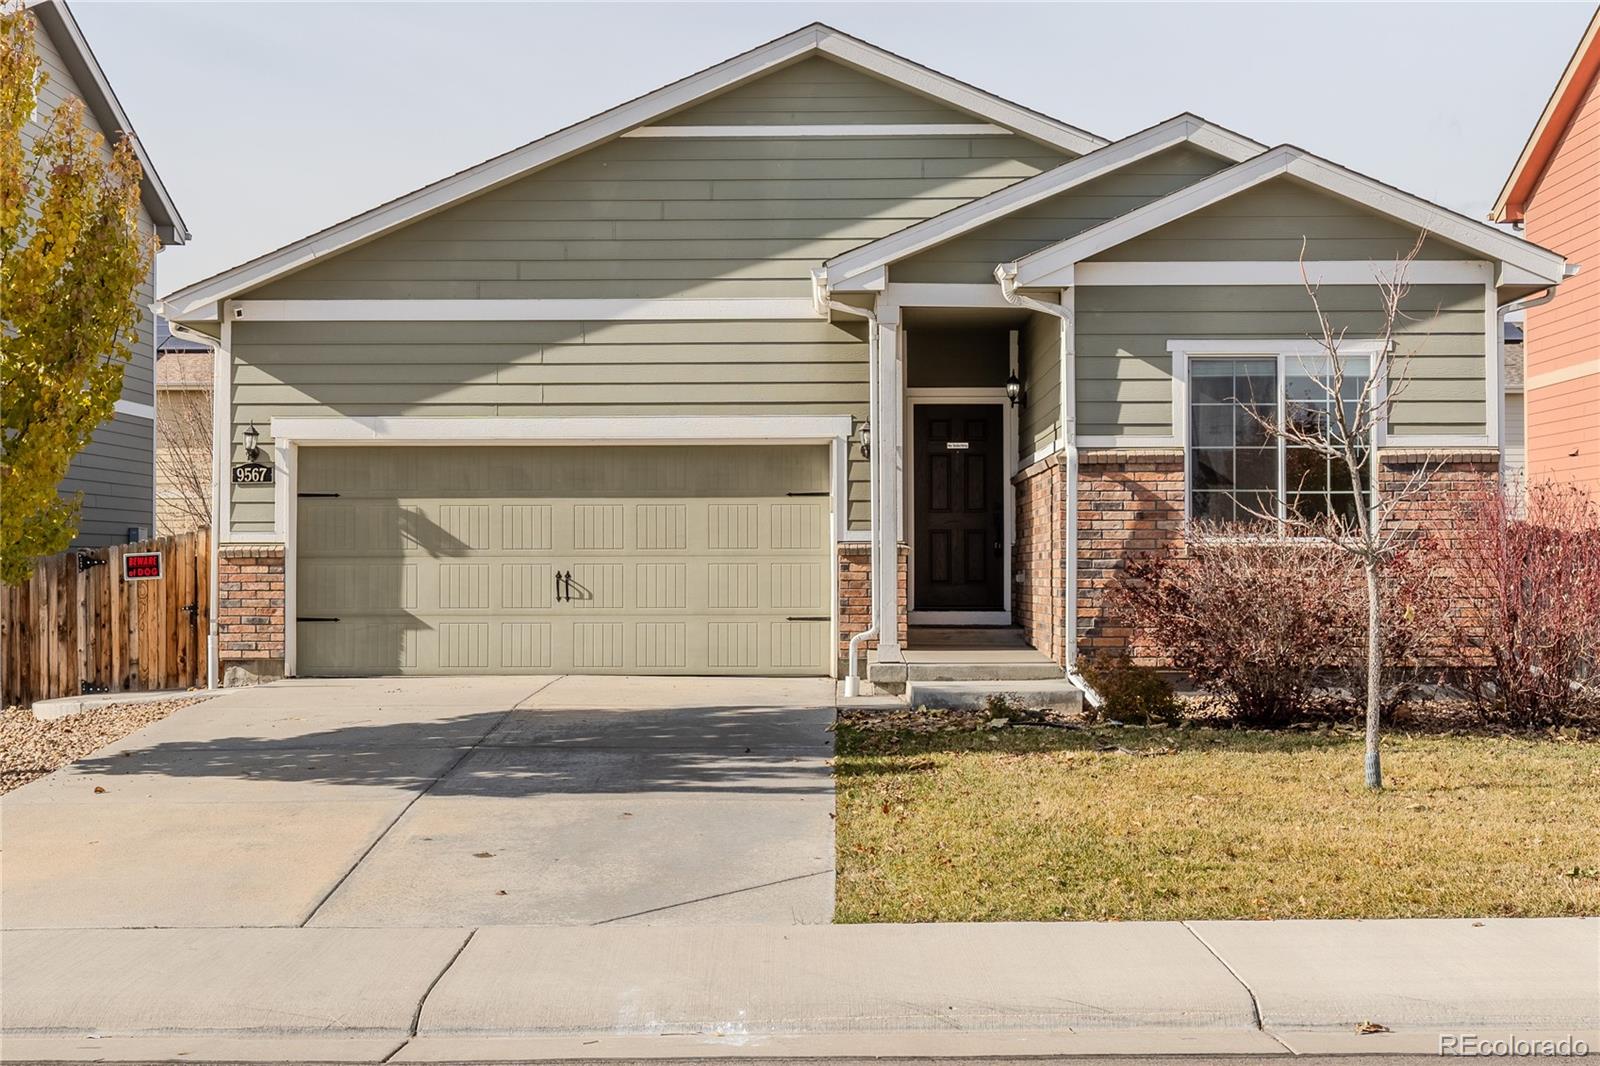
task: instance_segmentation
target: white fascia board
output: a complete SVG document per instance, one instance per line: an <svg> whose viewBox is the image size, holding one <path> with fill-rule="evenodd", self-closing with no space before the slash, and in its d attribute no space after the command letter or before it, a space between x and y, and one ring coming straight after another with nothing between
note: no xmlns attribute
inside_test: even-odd
<svg viewBox="0 0 1600 1066"><path fill-rule="evenodd" d="M820 317L812 298L649 299L576 299L423 299L283 300L231 301L229 321L322 322L349 321L677 321L810 320Z"/></svg>
<svg viewBox="0 0 1600 1066"><path fill-rule="evenodd" d="M826 263L830 284L834 291L864 291L862 279L880 269L1008 215L1187 141L1235 163L1264 152L1265 146L1206 122L1195 115L1183 114L1072 161L914 225L842 255Z"/></svg>
<svg viewBox="0 0 1600 1066"><path fill-rule="evenodd" d="M520 178L723 91L814 54L823 54L1038 140L1077 153L1092 151L1107 142L1086 132L999 99L820 24L813 24L631 101L456 174L167 296L170 317L180 320L199 307L271 281L318 259L377 237L458 202Z"/></svg>
<svg viewBox="0 0 1600 1066"><path fill-rule="evenodd" d="M659 416L653 417L443 418L411 417L332 417L326 418L274 417L270 422L272 440L307 445L436 443L441 444L656 444L806 442L819 443L848 439L853 428L850 416L722 416Z"/></svg>
<svg viewBox="0 0 1600 1066"><path fill-rule="evenodd" d="M1080 157L1002 189L850 251L827 262L830 289L843 293L866 290L861 280L888 266L1039 202L1187 141L1235 163L1262 153L1267 147L1207 122L1196 115L1183 114Z"/></svg>
<svg viewBox="0 0 1600 1066"><path fill-rule="evenodd" d="M1449 242L1527 270L1553 285L1563 277L1565 261L1561 256L1485 224L1453 214L1447 210L1313 156L1300 149L1285 144L1107 223L1028 255L1014 263L1019 287L1050 288L1072 283L1072 267L1097 254L1277 177L1288 175Z"/></svg>
<svg viewBox="0 0 1600 1066"><path fill-rule="evenodd" d="M829 124L646 126L630 130L620 135L625 139L640 139L869 138L1013 135L1013 131L991 123L905 124Z"/></svg>
<svg viewBox="0 0 1600 1066"><path fill-rule="evenodd" d="M1034 140L1080 155L1093 151L1107 144L1105 139L1008 101L827 27L822 28L816 49L823 54L871 75L886 79L958 109L995 122Z"/></svg>
<svg viewBox="0 0 1600 1066"><path fill-rule="evenodd" d="M1236 355L1240 354L1295 355L1325 355L1327 350L1322 341L1308 338L1294 338L1281 340L1261 339L1230 340L1212 339L1176 339L1168 341L1166 347L1169 352L1196 355ZM1367 339L1349 339L1339 342L1338 349L1342 355L1368 357L1378 353L1382 346L1382 341Z"/></svg>
<svg viewBox="0 0 1600 1066"><path fill-rule="evenodd" d="M1351 285L1373 284L1394 265L1365 261L1306 261L1303 265L1297 261L1276 260L1272 261L1129 261L1077 263L1071 270L1072 283L1077 286L1201 286L1205 285L1300 286L1304 284ZM1485 261L1465 260L1414 260L1404 274L1411 284L1484 284L1494 274L1494 264Z"/></svg>
<svg viewBox="0 0 1600 1066"><path fill-rule="evenodd" d="M990 284L956 283L888 283L879 304L895 307L924 307L993 308L1012 309L1016 306L1006 300L998 286Z"/></svg>

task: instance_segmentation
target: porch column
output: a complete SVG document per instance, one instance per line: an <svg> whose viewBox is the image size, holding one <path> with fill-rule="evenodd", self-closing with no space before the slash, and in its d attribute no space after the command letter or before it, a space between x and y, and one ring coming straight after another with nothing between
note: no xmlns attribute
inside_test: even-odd
<svg viewBox="0 0 1600 1066"><path fill-rule="evenodd" d="M873 431L873 461L878 464L878 495L872 528L877 546L877 560L883 571L873 575L879 591L876 622L878 628L877 655L878 662L903 661L903 652L898 641L898 545L902 530L903 470L901 354L902 349L900 314L898 306L880 306L878 314L878 383L879 387L878 422Z"/></svg>

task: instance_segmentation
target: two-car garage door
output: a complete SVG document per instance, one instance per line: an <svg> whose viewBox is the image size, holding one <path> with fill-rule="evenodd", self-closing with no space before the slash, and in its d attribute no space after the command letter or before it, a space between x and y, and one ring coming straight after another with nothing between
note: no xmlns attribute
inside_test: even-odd
<svg viewBox="0 0 1600 1066"><path fill-rule="evenodd" d="M831 652L831 541L828 449L824 446L702 446L489 447L306 447L299 452L297 479L297 673L305 676L458 673L826 674Z"/></svg>

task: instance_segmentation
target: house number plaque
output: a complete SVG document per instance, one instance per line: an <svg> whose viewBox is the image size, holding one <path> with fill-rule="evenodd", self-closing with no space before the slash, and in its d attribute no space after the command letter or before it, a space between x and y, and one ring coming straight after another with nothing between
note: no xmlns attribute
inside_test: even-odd
<svg viewBox="0 0 1600 1066"><path fill-rule="evenodd" d="M271 465L260 463L243 463L232 465L232 484L253 485L274 484L274 469Z"/></svg>

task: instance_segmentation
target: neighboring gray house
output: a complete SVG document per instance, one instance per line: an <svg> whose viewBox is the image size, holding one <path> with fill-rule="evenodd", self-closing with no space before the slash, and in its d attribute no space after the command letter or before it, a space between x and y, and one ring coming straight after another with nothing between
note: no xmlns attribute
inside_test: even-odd
<svg viewBox="0 0 1600 1066"><path fill-rule="evenodd" d="M225 487L219 504L220 662L242 674L534 673L848 674L853 643L876 643L867 678L891 690L943 678L1070 680L1079 648L1121 646L1125 634L1102 612L1102 594L1126 552L1178 548L1189 517L1231 515L1233 492L1279 504L1313 467L1255 433L1233 396L1282 413L1318 362L1299 253L1357 353L1379 324L1374 273L1428 234L1412 271L1404 338L1415 374L1376 447L1386 472L1443 462L1453 480L1499 476L1502 307L1561 281L1563 257L1290 146L1270 147L1187 113L1113 142L1011 103L822 25L812 25L166 297L165 314L217 339L218 446L239 464L253 428L275 481ZM1324 469L1312 507L1349 508L1353 495Z"/></svg>
<svg viewBox="0 0 1600 1066"><path fill-rule="evenodd" d="M1503 473L1508 484L1515 486L1524 484L1526 479L1526 436L1524 331L1522 322L1507 321L1504 325L1505 376L1505 414L1503 464Z"/></svg>
<svg viewBox="0 0 1600 1066"><path fill-rule="evenodd" d="M121 543L153 534L155 527L155 358L154 315L147 310L125 374L123 391L112 420L101 425L88 446L76 456L60 488L64 493L83 492L82 517L74 547L96 547ZM61 0L45 0L28 6L42 32L36 33L36 48L47 77L30 133L42 132L54 110L69 96L84 100L87 124L112 142L121 135L132 136L143 171L141 229L155 234L163 247L187 242L189 234L67 5ZM139 290L139 305L147 309L153 306L156 288L153 270Z"/></svg>

